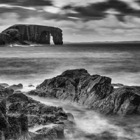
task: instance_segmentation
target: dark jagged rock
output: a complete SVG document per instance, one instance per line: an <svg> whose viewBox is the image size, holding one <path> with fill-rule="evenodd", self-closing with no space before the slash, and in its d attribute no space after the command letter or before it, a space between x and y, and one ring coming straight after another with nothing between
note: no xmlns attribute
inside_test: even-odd
<svg viewBox="0 0 140 140"><path fill-rule="evenodd" d="M54 123L58 121L58 120L60 121L67 120L67 115L63 110L63 109L59 107L47 106L28 97L22 93L16 93L10 96L6 99L7 103L8 104L9 104L7 109L8 113L21 114L26 114L28 117L28 124L29 126L33 126L37 124L40 125L40 124L44 125L50 123Z"/></svg>
<svg viewBox="0 0 140 140"><path fill-rule="evenodd" d="M95 110L104 114L116 114L125 115L136 114L140 114L140 87L133 87L125 86L115 89L113 89L113 87L111 83L111 78L98 75L91 75L84 69L78 69L74 70L69 70L64 72L60 75L51 79L46 79L44 82L37 86L36 90L34 90L28 93L28 94L33 95L37 95L43 97L47 97L66 100L70 100L70 101L79 103L91 109Z"/></svg>
<svg viewBox="0 0 140 140"><path fill-rule="evenodd" d="M60 28L46 26L36 25L27 25L17 24L19 25L14 25L10 27L3 31L0 35L0 45L3 45L13 43L19 43L25 45L33 43L40 44L50 44L50 34L53 38L53 40L54 44L58 45L62 45L63 44L62 31Z"/></svg>
<svg viewBox="0 0 140 140"><path fill-rule="evenodd" d="M66 71L60 75L54 78L46 80L41 84L38 86L37 87L37 91L34 92L38 92L39 89L43 94L47 94L45 96L49 95L51 97L62 99L66 100L66 99L77 102L90 107L93 101L94 102L96 100L100 100L104 98L110 94L112 92L113 88L111 84L111 80L110 78L97 75L93 75L91 76L86 70L82 69L77 69L79 70L70 70ZM32 91L28 94L32 94L33 91Z"/></svg>
<svg viewBox="0 0 140 140"><path fill-rule="evenodd" d="M2 100L10 95L12 95L14 91L13 89L10 89L6 87L6 88L2 85L0 85L0 102Z"/></svg>
<svg viewBox="0 0 140 140"><path fill-rule="evenodd" d="M60 124L62 125L58 124L60 125L56 125L51 128L46 128L46 127L36 131L37 132L37 136L35 137L39 138L43 138L41 137L45 138L49 138L49 140L58 139L63 139L64 137L64 125Z"/></svg>
<svg viewBox="0 0 140 140"><path fill-rule="evenodd" d="M7 115L8 126L5 132L4 131L5 135L5 138L8 139L15 139L19 137L25 133L29 132L28 131L28 120L27 116L22 114L20 115L14 114L16 115L10 114Z"/></svg>
<svg viewBox="0 0 140 140"><path fill-rule="evenodd" d="M96 101L93 105L92 108L97 110L103 113L108 114L116 114L125 115L136 114L140 114L139 108L140 104L140 87L130 87L126 86L128 87L117 88L119 89L114 90L114 92L110 95L104 99L100 101Z"/></svg>
<svg viewBox="0 0 140 140"><path fill-rule="evenodd" d="M0 104L0 139L4 140L5 139L12 139L10 140L16 139L22 135L23 134L27 132L28 132L28 120L26 115L22 114L9 114L7 113L6 100L3 100Z"/></svg>
<svg viewBox="0 0 140 140"><path fill-rule="evenodd" d="M43 140L44 138L48 139L50 138L50 133L54 131L54 135L51 135L53 139L54 138L60 138L64 137L64 126L63 128L65 121L69 120L68 119L68 115L64 112L62 108L58 107L47 106L28 97L22 93L21 92L19 93L15 93L2 100L0 103L0 139L6 139L15 140L19 139L34 140L39 140L37 139ZM42 131L41 131L37 133L31 133L28 131L28 127L31 127L37 125L46 125L50 123L52 123L56 125L51 129L45 130L44 134ZM57 124L59 120L60 123L61 121L61 124Z"/></svg>
<svg viewBox="0 0 140 140"><path fill-rule="evenodd" d="M23 85L20 83L21 84L9 86L8 89L13 89L14 91L19 90L23 88Z"/></svg>
<svg viewBox="0 0 140 140"><path fill-rule="evenodd" d="M10 86L6 83L0 83L0 88L6 88Z"/></svg>
<svg viewBox="0 0 140 140"><path fill-rule="evenodd" d="M22 84L10 86L4 85L6 84L0 86L0 136L0 140L38 140L38 139L42 140L46 139L51 140L53 140L49 138L63 138L64 136L64 127L60 127L67 125L68 122L70 122L69 120L72 115L70 117L70 113L65 113L61 107L58 107L48 106L36 101L22 93L21 91L13 91L22 88ZM54 127L47 130L43 133L39 132L37 133L33 133L28 131L28 128L33 127L37 125L49 125L47 124L52 124L56 125ZM52 135L51 132L55 132Z"/></svg>

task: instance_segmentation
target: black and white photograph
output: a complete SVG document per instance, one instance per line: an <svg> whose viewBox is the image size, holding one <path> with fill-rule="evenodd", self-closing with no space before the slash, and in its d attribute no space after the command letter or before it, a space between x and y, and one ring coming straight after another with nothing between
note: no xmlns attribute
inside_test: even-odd
<svg viewBox="0 0 140 140"><path fill-rule="evenodd" d="M140 0L0 0L0 140L140 140Z"/></svg>

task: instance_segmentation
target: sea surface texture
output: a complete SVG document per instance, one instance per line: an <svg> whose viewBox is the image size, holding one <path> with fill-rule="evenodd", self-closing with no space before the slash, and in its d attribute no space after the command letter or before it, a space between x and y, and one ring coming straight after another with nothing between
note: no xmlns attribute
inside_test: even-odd
<svg viewBox="0 0 140 140"><path fill-rule="evenodd" d="M94 44L68 44L70 45L56 46L31 46L1 47L0 50L0 83L7 83L11 85L21 83L24 85L24 89L30 85L37 85L43 82L46 78L51 78L60 74L64 71L68 69L84 68L89 71L90 74L97 74L101 75L108 76L112 79L112 83L120 83L126 85L135 85L140 86L140 48L138 45L116 44L118 45L112 44L108 45L100 44L102 45ZM58 100L52 100L35 96L30 96L34 99L43 103L47 105L59 106L63 107L65 111L73 114L75 121L76 127L70 132L65 132L66 136L65 140L140 140L140 120L139 116L133 116L124 118L111 116L103 116L93 111L85 109L85 108L73 103L66 102ZM34 131L35 128L29 131Z"/></svg>
<svg viewBox="0 0 140 140"><path fill-rule="evenodd" d="M95 44L68 44L70 45L56 46L40 46L28 47L30 46L2 47L0 49L0 82L5 82L10 84L21 83L25 85L32 84L36 85L41 83L44 79L51 78L57 75L62 73L63 71L68 69L83 68L87 69L91 74L96 74L108 76L112 78L112 83L121 83L127 85L140 85L140 64L139 66L140 60L140 47L137 45L129 45L125 44L125 45L119 44L115 45L115 44L106 45L102 44L101 45Z"/></svg>

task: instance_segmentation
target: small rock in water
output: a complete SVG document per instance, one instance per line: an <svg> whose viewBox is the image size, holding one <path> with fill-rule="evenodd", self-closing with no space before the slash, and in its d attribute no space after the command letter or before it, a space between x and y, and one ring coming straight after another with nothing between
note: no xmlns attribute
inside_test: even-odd
<svg viewBox="0 0 140 140"><path fill-rule="evenodd" d="M32 84L29 84L28 87L36 87Z"/></svg>
<svg viewBox="0 0 140 140"><path fill-rule="evenodd" d="M8 87L9 89L13 89L14 91L18 90L23 89L23 85L21 83L17 85L13 85Z"/></svg>
<svg viewBox="0 0 140 140"><path fill-rule="evenodd" d="M9 86L7 83L0 83L0 87L4 87L5 88Z"/></svg>

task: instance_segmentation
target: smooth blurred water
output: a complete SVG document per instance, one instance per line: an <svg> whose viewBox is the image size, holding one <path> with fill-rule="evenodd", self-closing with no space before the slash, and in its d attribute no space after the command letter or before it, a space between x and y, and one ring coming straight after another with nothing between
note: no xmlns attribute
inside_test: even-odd
<svg viewBox="0 0 140 140"><path fill-rule="evenodd" d="M88 44L68 44L70 45L58 46L47 46L31 47L27 46L19 47L0 47L0 82L6 82L10 84L15 83L22 83L27 85L30 84L37 84L41 83L44 79L52 77L62 73L63 71L68 69L83 68L87 69L91 74L98 74L108 76L112 78L113 83L120 83L128 85L140 85L140 64L139 66L140 60L140 48L138 45L134 46L120 45L112 45L114 44L108 46L103 44L102 45Z"/></svg>
<svg viewBox="0 0 140 140"><path fill-rule="evenodd" d="M40 83L47 78L51 78L59 74L68 69L83 68L87 69L91 74L98 74L111 77L113 83L121 83L127 85L140 85L140 47L137 45L128 45L124 44L116 45L92 44L68 44L70 45L58 46L42 46L31 47L27 46L13 47L0 47L0 83L5 83L5 82L10 84L23 83L27 87L29 83L35 85ZM75 125L70 132L66 132L66 140L140 140L140 118L137 116L132 116L127 118L123 118L111 116L106 117L96 113L96 112L88 110L75 104L67 102L62 102L57 100L45 99L37 97L31 96L35 99L47 105L62 106L66 112L69 112L73 114L75 119ZM24 91L30 90L29 86L28 88L22 90ZM42 128L42 126L38 126L33 129L34 130L40 127ZM112 135L116 137L114 139Z"/></svg>
<svg viewBox="0 0 140 140"><path fill-rule="evenodd" d="M44 104L52 106L61 106L64 110L65 112L72 113L74 117L74 119L75 125L71 127L71 125L67 126L67 128L65 131L65 136L66 136L64 140L140 140L140 122L139 124L140 119L139 116L128 116L125 118L117 116L104 116L95 112L92 110L88 110L85 108L75 103L70 103L72 102L58 100L43 98L35 96L29 96L35 100L39 101ZM29 130L33 131L41 128L44 126L36 126L36 127ZM50 127L50 125L46 126L43 127Z"/></svg>

